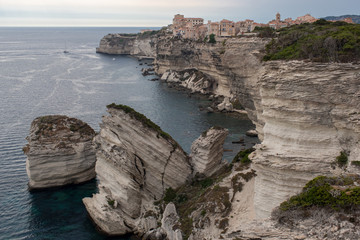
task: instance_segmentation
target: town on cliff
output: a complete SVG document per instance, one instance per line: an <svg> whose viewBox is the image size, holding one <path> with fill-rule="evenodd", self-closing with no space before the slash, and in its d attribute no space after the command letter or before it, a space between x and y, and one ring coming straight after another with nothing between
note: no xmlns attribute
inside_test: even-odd
<svg viewBox="0 0 360 240"><path fill-rule="evenodd" d="M200 18L184 17L184 15L178 14L174 16L172 24L170 24L168 29L172 32L173 35L181 38L192 39L196 40L199 39L203 39L207 36L213 34L218 37L231 37L245 35L251 35L253 30L257 27L269 27L276 30L281 28L307 23L312 23L320 20L308 14L298 17L294 21L292 18L288 18L281 20L280 13L277 13L275 19L270 21L266 24L262 23L258 23L253 20L248 19L241 21L237 21L237 22L224 19L219 22L213 22L209 20L208 23L204 24L204 19ZM345 18L341 20L332 20L335 21L343 21L347 23L354 23L351 18Z"/></svg>

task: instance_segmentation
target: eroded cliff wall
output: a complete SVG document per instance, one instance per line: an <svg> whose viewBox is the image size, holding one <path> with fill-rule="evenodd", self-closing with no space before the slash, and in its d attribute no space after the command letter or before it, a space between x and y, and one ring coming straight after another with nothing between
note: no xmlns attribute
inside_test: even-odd
<svg viewBox="0 0 360 240"><path fill-rule="evenodd" d="M159 41L156 61L158 74L165 73L168 69L179 71L189 68L194 68L212 77L217 82L218 86L214 93L232 96L238 99L248 113L249 118L255 123L262 144L258 146L256 152L252 155L253 167L257 172L254 189L256 216L260 218L268 217L273 209L290 196L300 192L305 183L314 177L319 175L340 174L346 172L359 172L351 165L351 161L359 161L359 122L360 66L355 64L318 63L299 61L279 61L265 62L261 61L263 50L267 41L259 38L243 38L241 39L230 39L214 44L191 42L185 40ZM341 168L337 167L335 162L341 151L346 152L349 156L349 160L345 167Z"/></svg>
<svg viewBox="0 0 360 240"><path fill-rule="evenodd" d="M214 85L213 90L215 94L237 98L248 113L249 118L253 121L259 134L262 144L258 145L255 152L250 156L253 161L252 167L257 171L254 188L256 216L260 218L268 217L273 208L292 195L299 192L306 182L318 175L340 174L345 172L358 173L358 169L350 164L354 161L359 161L359 107L360 65L354 64L318 63L299 61L282 61L262 62L262 53L268 40L254 37L225 39L213 44L177 39L158 39L156 47L155 69L158 74L163 74L170 71L182 71L186 69L195 69L205 75ZM348 155L348 161L341 169L335 162L341 151Z"/></svg>
<svg viewBox="0 0 360 240"><path fill-rule="evenodd" d="M98 145L96 171L99 182L99 193L90 198L83 199L84 204L95 223L105 232L111 235L124 234L130 232L139 231L139 222L140 216L153 209L153 202L162 198L167 188L176 188L185 183L192 173L191 166L187 155L174 140L142 115L124 106L116 105L108 105L109 116L104 116L100 133L95 140Z"/></svg>
<svg viewBox="0 0 360 240"><path fill-rule="evenodd" d="M261 111L257 113L264 121L262 145L258 145L253 158L253 166L257 171L257 176L255 184L255 204L258 217L268 217L272 209L291 195L299 192L306 182L316 176L321 175L339 174L345 172L359 173L359 169L352 167L351 162L360 160L359 154L360 148L359 142L360 134L360 104L359 100L360 94L360 66L354 64L316 63L297 61L286 62L282 61L275 61L264 64L265 70L259 80L259 92ZM348 156L348 162L343 168L339 168L336 163L336 158L341 152L346 152Z"/></svg>

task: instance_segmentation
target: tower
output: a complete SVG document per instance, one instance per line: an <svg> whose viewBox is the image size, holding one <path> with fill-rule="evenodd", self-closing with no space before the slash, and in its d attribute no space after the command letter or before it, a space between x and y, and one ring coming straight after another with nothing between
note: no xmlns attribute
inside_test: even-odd
<svg viewBox="0 0 360 240"><path fill-rule="evenodd" d="M280 13L277 13L276 16L276 21L279 22L280 22Z"/></svg>

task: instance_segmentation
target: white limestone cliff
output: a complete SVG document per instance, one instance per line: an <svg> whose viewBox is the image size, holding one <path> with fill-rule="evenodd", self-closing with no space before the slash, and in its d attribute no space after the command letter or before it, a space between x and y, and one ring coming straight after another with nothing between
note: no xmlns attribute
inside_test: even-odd
<svg viewBox="0 0 360 240"><path fill-rule="evenodd" d="M27 156L26 164L26 168L29 179L29 190L63 186L69 184L76 184L88 181L95 177L95 151L92 142L95 133L93 129L85 123L77 119L58 115L37 117L32 123L30 128L30 132L27 138L28 144L23 148L24 152Z"/></svg>
<svg viewBox="0 0 360 240"><path fill-rule="evenodd" d="M333 166L341 151L349 153L349 160L347 164L346 172L360 173L350 165L352 161L359 161L360 119L360 103L358 99L360 95L360 66L355 64L309 63L298 61L285 62L281 61L265 63L265 72L259 79L259 93L261 101L262 110L258 113L265 123L263 129L263 140L253 155L254 167L258 174L255 185L255 202L258 217L267 217L273 208L289 197L299 192L307 181L319 175L338 174L345 171Z"/></svg>
<svg viewBox="0 0 360 240"><path fill-rule="evenodd" d="M194 167L194 174L198 173L206 176L210 176L217 170L222 166L222 159L224 148L223 150L223 145L228 134L228 130L223 128L216 127L212 127L206 131L197 139L193 143L191 147L191 151L190 155L191 161Z"/></svg>
<svg viewBox="0 0 360 240"><path fill-rule="evenodd" d="M171 188L176 188L185 183L192 173L191 166L187 155L177 143L168 135L142 115L126 107L118 107L121 105L108 105L109 116L104 116L100 133L94 141L100 146L97 155L96 173L99 180L99 193L90 198L83 199L84 204L94 222L105 232L110 235L124 234L130 232L141 231L137 226L143 215L149 211L156 211L152 202L162 198L166 189Z"/></svg>
<svg viewBox="0 0 360 240"><path fill-rule="evenodd" d="M97 53L113 54L128 55L132 55L141 58L155 58L156 54L156 44L157 38L155 37L130 36L122 34L108 34L101 39L99 46L96 50Z"/></svg>
<svg viewBox="0 0 360 240"><path fill-rule="evenodd" d="M269 40L257 38L233 38L222 43L210 44L175 39L171 40L158 39L155 62L155 71L162 76L163 80L184 84L185 71L192 69L207 75L213 81L210 90L214 94L237 98L245 109L249 117L256 126L256 130L262 142L250 156L253 161L252 168L256 170L256 176L252 183L248 185L248 194L241 197L253 200L253 206L247 205L254 210L248 211L232 202L232 206L239 211L250 212L254 222L249 221L243 226L234 226L235 222L229 220L229 236L222 235L226 240L237 236L247 239L259 237L266 239L305 239L299 236L273 229L273 222L262 220L269 216L274 207L292 195L300 192L305 183L316 176L346 173L359 174L359 169L350 163L359 160L359 128L360 64L317 63L301 61L278 61L262 62L262 51ZM348 153L348 161L343 168L336 166L335 161L342 151ZM199 235L207 239L216 239L216 230L212 238L206 238L206 231L200 231ZM242 215L233 210L233 216L236 220Z"/></svg>

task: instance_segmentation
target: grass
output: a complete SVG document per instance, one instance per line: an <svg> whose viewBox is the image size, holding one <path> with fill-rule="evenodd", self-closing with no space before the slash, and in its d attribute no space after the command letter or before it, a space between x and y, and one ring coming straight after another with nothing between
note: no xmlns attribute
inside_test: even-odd
<svg viewBox="0 0 360 240"><path fill-rule="evenodd" d="M278 37L272 39L266 47L266 54L263 59L264 61L273 60L309 60L317 62L356 62L360 60L360 24L350 24L343 22L331 22L321 19L316 22L311 24L307 23L298 25L294 25L289 27L278 30Z"/></svg>

